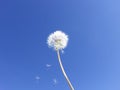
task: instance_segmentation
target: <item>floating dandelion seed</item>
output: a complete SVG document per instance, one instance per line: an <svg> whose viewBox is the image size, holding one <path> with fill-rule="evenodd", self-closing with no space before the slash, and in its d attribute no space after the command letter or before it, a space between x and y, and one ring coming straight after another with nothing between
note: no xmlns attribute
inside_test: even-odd
<svg viewBox="0 0 120 90"><path fill-rule="evenodd" d="M64 49L67 45L68 41L68 35L67 35L61 31L55 31L54 33L50 34L47 40L47 42L48 46L54 48L55 51L56 49L57 53L58 59L60 66L60 67L65 78L70 88L70 90L74 90L74 89L66 73L62 64L62 61L61 60L59 51Z"/></svg>
<svg viewBox="0 0 120 90"><path fill-rule="evenodd" d="M54 78L53 81L53 82L55 86L58 82L56 78Z"/></svg>
<svg viewBox="0 0 120 90"><path fill-rule="evenodd" d="M47 64L46 63L46 67L49 68L53 65Z"/></svg>
<svg viewBox="0 0 120 90"><path fill-rule="evenodd" d="M35 77L36 80L40 80L40 77L38 76Z"/></svg>

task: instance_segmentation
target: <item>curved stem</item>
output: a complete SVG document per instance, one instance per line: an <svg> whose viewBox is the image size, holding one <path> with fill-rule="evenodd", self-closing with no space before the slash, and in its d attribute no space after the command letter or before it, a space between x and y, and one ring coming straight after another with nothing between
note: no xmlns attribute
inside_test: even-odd
<svg viewBox="0 0 120 90"><path fill-rule="evenodd" d="M70 90L74 90L74 89L66 73L62 64L62 62L60 56L59 50L57 50L58 59L60 66L60 67L65 78L70 88Z"/></svg>

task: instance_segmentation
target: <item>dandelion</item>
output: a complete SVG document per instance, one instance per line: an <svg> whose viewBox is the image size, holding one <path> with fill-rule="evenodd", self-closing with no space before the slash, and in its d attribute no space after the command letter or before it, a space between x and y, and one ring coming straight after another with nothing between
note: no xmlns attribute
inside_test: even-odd
<svg viewBox="0 0 120 90"><path fill-rule="evenodd" d="M49 35L47 42L50 48L51 47L52 47L56 50L60 50L64 49L67 45L68 41L68 35L65 34L61 31L57 31Z"/></svg>
<svg viewBox="0 0 120 90"><path fill-rule="evenodd" d="M55 31L54 33L50 34L47 40L47 42L48 46L54 48L54 49L57 53L59 64L63 74L70 88L70 90L74 90L74 89L66 73L62 64L62 62L60 56L60 52L59 51L64 49L64 47L65 49L68 43L68 34L67 36L64 32L60 31Z"/></svg>

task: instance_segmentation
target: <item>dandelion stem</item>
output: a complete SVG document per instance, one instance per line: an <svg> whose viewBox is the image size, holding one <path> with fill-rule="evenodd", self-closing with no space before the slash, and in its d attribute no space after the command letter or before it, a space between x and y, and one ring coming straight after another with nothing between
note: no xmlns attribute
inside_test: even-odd
<svg viewBox="0 0 120 90"><path fill-rule="evenodd" d="M59 50L57 50L58 62L59 60L60 67L65 78L70 88L70 90L74 90L74 89L66 73L62 64L62 62L60 56Z"/></svg>

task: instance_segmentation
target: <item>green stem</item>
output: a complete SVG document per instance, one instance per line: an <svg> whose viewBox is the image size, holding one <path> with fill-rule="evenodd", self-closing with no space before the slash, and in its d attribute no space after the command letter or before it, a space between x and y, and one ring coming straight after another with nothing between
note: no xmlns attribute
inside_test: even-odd
<svg viewBox="0 0 120 90"><path fill-rule="evenodd" d="M65 78L70 88L70 90L74 90L74 89L66 73L62 64L62 62L60 56L59 50L57 50L58 59L60 66L60 67Z"/></svg>

